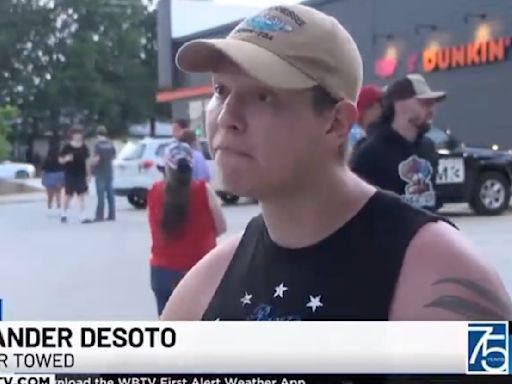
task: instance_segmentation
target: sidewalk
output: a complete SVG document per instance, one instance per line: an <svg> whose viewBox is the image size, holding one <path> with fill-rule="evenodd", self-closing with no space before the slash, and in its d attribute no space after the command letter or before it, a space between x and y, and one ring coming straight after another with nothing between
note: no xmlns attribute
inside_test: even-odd
<svg viewBox="0 0 512 384"><path fill-rule="evenodd" d="M0 194L0 205L5 204L10 204L29 203L42 201L46 201L46 193L44 188L41 183L41 179L32 179L15 181L18 183L24 184L30 188L34 189L34 191L19 193L6 194L4 195ZM94 205L94 200L92 200L96 198L96 193L94 180L89 184L88 205Z"/></svg>
<svg viewBox="0 0 512 384"><path fill-rule="evenodd" d="M42 187L40 179L30 179L26 180L20 180L8 181L7 184L3 182L3 193L0 193L0 204L7 204L29 202L44 200L46 198L43 186Z"/></svg>
<svg viewBox="0 0 512 384"><path fill-rule="evenodd" d="M44 201L46 198L45 192L42 189L41 191L33 192L22 193L16 194L0 195L0 205L5 204L30 203L40 201Z"/></svg>

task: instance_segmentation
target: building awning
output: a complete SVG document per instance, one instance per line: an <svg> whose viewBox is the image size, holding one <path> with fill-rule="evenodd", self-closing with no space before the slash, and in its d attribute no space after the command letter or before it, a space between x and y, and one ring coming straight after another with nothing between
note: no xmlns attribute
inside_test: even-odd
<svg viewBox="0 0 512 384"><path fill-rule="evenodd" d="M157 103L169 102L179 100L197 97L204 96L209 96L213 91L211 84L206 86L182 88L171 90L163 90L157 93L156 98Z"/></svg>

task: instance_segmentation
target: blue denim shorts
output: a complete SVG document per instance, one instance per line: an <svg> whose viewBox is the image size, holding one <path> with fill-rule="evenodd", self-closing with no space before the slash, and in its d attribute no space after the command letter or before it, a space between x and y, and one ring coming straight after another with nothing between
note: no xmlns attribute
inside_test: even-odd
<svg viewBox="0 0 512 384"><path fill-rule="evenodd" d="M43 176L42 177L42 185L46 188L51 189L62 188L64 185L64 172L44 172Z"/></svg>

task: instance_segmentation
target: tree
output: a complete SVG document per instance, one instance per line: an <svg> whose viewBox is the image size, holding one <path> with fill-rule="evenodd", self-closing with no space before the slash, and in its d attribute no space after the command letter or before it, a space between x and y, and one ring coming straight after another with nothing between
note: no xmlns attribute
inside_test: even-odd
<svg viewBox="0 0 512 384"><path fill-rule="evenodd" d="M148 120L155 112L154 98L157 80L156 59L155 13L144 6L141 0L8 0L0 2L0 23L2 30L0 41L0 103L12 103L19 108L24 131L52 131L56 136L65 127L77 121L88 128L102 123L115 133L123 133L129 124Z"/></svg>
<svg viewBox="0 0 512 384"><path fill-rule="evenodd" d="M38 92L43 89L52 76L53 60L59 60L59 57L55 57L55 43L51 23L51 9L42 6L43 1L33 0L9 0L0 2L0 25L2 29L0 36L0 91L0 105L10 104L16 106L20 111L24 115L34 108Z"/></svg>
<svg viewBox="0 0 512 384"><path fill-rule="evenodd" d="M11 147L7 139L10 129L10 127L14 122L17 116L17 112L15 108L9 106L7 107L0 107L0 162L8 158L11 152Z"/></svg>

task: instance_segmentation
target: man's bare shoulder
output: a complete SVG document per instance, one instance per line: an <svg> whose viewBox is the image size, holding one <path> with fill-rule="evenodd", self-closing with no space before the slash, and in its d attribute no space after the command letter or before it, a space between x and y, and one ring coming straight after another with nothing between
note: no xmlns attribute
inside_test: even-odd
<svg viewBox="0 0 512 384"><path fill-rule="evenodd" d="M242 236L243 235L239 234L224 241L211 251L192 268L177 286L167 304L161 316L161 320L186 321L201 320L201 319L211 300L237 248Z"/></svg>
<svg viewBox="0 0 512 384"><path fill-rule="evenodd" d="M486 260L482 258L464 235L445 222L429 223L420 230L410 244L405 257L390 313L391 320L512 320L512 302L497 272Z"/></svg>

